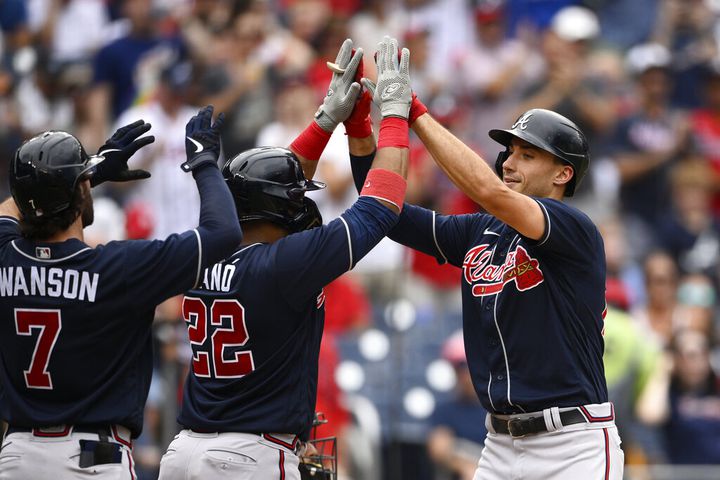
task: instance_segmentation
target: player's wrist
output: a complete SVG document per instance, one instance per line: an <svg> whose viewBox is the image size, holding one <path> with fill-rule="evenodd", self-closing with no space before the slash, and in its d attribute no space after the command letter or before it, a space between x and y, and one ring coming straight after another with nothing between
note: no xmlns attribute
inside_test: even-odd
<svg viewBox="0 0 720 480"><path fill-rule="evenodd" d="M400 148L409 148L409 127L408 122L405 118L395 117L385 117L381 122L377 149L389 147Z"/></svg>
<svg viewBox="0 0 720 480"><path fill-rule="evenodd" d="M371 117L367 116L361 119L355 119L344 122L346 133L349 137L358 138L364 138L368 137L373 134L372 122Z"/></svg>
<svg viewBox="0 0 720 480"><path fill-rule="evenodd" d="M311 161L318 161L328 143L332 133L325 130L318 124L316 118L292 143L289 148L300 156Z"/></svg>

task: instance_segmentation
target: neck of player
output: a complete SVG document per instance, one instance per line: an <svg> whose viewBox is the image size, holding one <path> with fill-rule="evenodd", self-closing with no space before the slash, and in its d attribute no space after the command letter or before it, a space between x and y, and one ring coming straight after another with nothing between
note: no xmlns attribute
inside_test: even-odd
<svg viewBox="0 0 720 480"><path fill-rule="evenodd" d="M241 225L243 233L243 239L242 246L257 243L272 243L290 234L287 230L269 221L258 220L256 221L243 222Z"/></svg>

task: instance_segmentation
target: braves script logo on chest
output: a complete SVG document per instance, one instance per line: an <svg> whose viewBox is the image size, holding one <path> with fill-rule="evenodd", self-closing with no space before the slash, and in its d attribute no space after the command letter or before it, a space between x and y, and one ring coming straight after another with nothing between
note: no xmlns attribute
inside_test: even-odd
<svg viewBox="0 0 720 480"><path fill-rule="evenodd" d="M544 279L538 260L530 257L526 249L518 245L514 251L508 252L505 262L501 265L489 264L493 253L485 243L472 248L465 256L462 267L464 280L472 286L472 294L477 297L498 294L506 284L514 280L518 291L528 290L542 283Z"/></svg>

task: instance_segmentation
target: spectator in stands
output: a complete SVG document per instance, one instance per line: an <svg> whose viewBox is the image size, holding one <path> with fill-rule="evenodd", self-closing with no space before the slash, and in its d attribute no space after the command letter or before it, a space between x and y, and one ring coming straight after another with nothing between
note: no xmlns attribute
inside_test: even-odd
<svg viewBox="0 0 720 480"><path fill-rule="evenodd" d="M428 450L431 458L440 471L450 475L441 478L460 480L473 480L486 434L485 422L486 412L480 404L474 389L467 363L462 332L458 331L443 344L441 356L453 366L457 380L454 397L446 403L438 406L432 418L432 428L428 437Z"/></svg>
<svg viewBox="0 0 720 480"><path fill-rule="evenodd" d="M511 123L511 116L515 110L523 92L540 79L544 67L543 60L536 48L516 38L511 38L507 36L505 7L499 2L486 1L479 4L474 11L475 29L475 40L456 53L454 60L457 65L457 77L454 82L457 87L459 101L473 108L472 123L473 141L478 143L481 152L495 152L498 146L486 133L500 122ZM429 98L417 91L419 98ZM413 86L416 78L412 75Z"/></svg>
<svg viewBox="0 0 720 480"><path fill-rule="evenodd" d="M709 63L705 71L703 89L703 105L692 112L690 118L692 128L693 144L697 151L710 165L714 172L717 186L720 178L720 58L716 58L713 62ZM713 194L713 213L716 218L720 220L720 188L715 187Z"/></svg>
<svg viewBox="0 0 720 480"><path fill-rule="evenodd" d="M103 47L94 58L94 88L89 92L90 114L87 123L94 133L93 138L97 143L106 137L105 130L128 108L143 97L148 95L156 85L157 70L170 61L177 61L183 54L184 48L180 39L176 37L168 38L162 37L156 26L159 19L152 13L152 2L145 0L122 0L122 12L129 22L129 30L127 34Z"/></svg>
<svg viewBox="0 0 720 480"><path fill-rule="evenodd" d="M654 41L668 48L672 54L673 60L671 69L674 81L672 97L672 104L677 107L686 108L695 108L702 104L702 80L705 64L718 55L716 27L716 18L710 8L711 2L703 0L661 0L658 19L653 37Z"/></svg>
<svg viewBox="0 0 720 480"><path fill-rule="evenodd" d="M106 43L114 39L111 32L107 9L104 0L29 0L28 5L30 16L30 27L35 37L35 44L40 50L48 53L53 62L61 63L72 62L90 62L96 51ZM82 35L78 34L78 25L82 25Z"/></svg>
<svg viewBox="0 0 720 480"><path fill-rule="evenodd" d="M621 119L616 129L612 148L621 183L620 194L621 206L631 234L647 239L641 250L646 250L651 247L657 235L659 218L670 210L669 174L673 164L682 157L689 146L689 130L685 114L671 107L669 103L671 80L669 68L671 57L667 49L657 44L645 44L632 48L627 55L627 66L637 85L637 108L630 114Z"/></svg>
<svg viewBox="0 0 720 480"><path fill-rule="evenodd" d="M542 36L542 51L546 63L545 74L529 87L513 118L531 108L544 108L552 110L574 120L587 137L592 152L601 137L614 126L615 118L614 100L601 82L589 77L589 57L595 40L599 34L599 25L596 15L587 8L572 6L561 9L553 18L549 28Z"/></svg>
<svg viewBox="0 0 720 480"><path fill-rule="evenodd" d="M661 251L656 251L649 254L643 264L645 282L646 304L633 310L632 315L652 341L663 347L669 344L677 319L677 298L678 276L677 265L671 256Z"/></svg>
<svg viewBox="0 0 720 480"><path fill-rule="evenodd" d="M704 159L690 158L678 164L671 173L672 209L664 212L660 226L660 243L677 261L681 271L685 273L702 273L714 275L720 256L720 219L714 217L711 208L712 195L720 183L720 179Z"/></svg>
<svg viewBox="0 0 720 480"><path fill-rule="evenodd" d="M673 464L720 464L720 378L713 372L710 362L708 338L702 333L695 330L686 329L678 331L674 336L670 345L672 356L672 368L666 369L665 376L659 379L658 385L665 388L663 393L660 387L655 397L653 407L647 405L644 411L645 421L651 424L663 426L668 457Z"/></svg>
<svg viewBox="0 0 720 480"><path fill-rule="evenodd" d="M185 149L185 126L196 110L185 102L192 83L192 68L189 62L167 65L159 74L159 81L153 100L147 103L130 108L118 119L119 125L142 119L151 122L159 140L149 148L138 153L136 161L152 174L157 181L149 187L143 185L131 186L133 190L125 192L132 202L140 202L148 207L154 220L154 228L149 238L163 238L180 228L192 228L194 220L198 217L200 201L198 193L190 189L192 179L177 167L176 159Z"/></svg>

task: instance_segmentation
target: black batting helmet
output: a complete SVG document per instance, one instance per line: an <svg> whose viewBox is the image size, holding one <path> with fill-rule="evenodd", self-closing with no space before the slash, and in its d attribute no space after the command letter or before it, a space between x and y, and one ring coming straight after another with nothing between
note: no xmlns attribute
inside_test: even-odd
<svg viewBox="0 0 720 480"><path fill-rule="evenodd" d="M322 183L306 179L299 161L293 152L285 148L269 147L261 147L248 150L239 154L227 161L223 168L223 176L233 195L240 222L254 220L266 220L276 223L293 233L309 229L322 224L322 218L316 204L305 196L305 192L322 189L326 186Z"/></svg>
<svg viewBox="0 0 720 480"><path fill-rule="evenodd" d="M589 152L586 137L576 124L565 117L553 111L542 109L531 109L520 116L509 130L495 129L489 131L490 137L508 148L513 137L519 138L542 150L546 151L554 155L573 168L574 174L565 191L565 196L572 196L589 167ZM498 155L495 166L497 173L502 178L502 165L509 155L508 149Z"/></svg>
<svg viewBox="0 0 720 480"><path fill-rule="evenodd" d="M70 206L79 182L92 176L96 168L77 138L68 133L59 131L48 131L27 140L18 148L10 165L10 173L9 177L11 193L20 211L25 218L36 218L53 215L61 212Z"/></svg>

